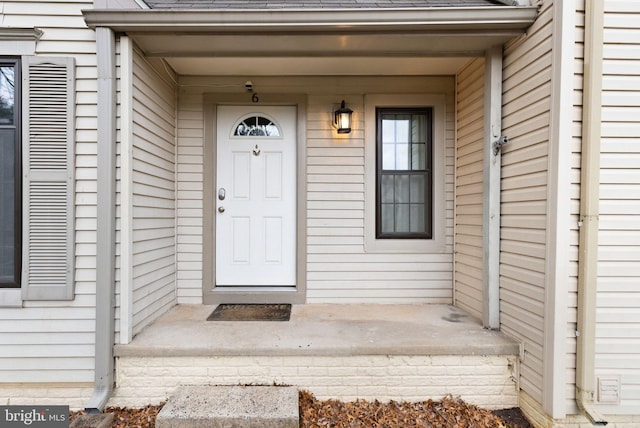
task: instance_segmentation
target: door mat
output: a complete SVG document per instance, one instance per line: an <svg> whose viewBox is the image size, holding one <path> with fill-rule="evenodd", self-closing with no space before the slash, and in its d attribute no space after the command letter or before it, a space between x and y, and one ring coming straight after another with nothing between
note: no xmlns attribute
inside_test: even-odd
<svg viewBox="0 0 640 428"><path fill-rule="evenodd" d="M289 321L291 310L291 304L221 304L208 316L207 321Z"/></svg>

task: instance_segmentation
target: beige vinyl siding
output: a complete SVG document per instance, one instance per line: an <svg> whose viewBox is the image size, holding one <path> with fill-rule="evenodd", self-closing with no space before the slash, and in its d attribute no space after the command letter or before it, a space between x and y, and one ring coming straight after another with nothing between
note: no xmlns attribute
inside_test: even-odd
<svg viewBox="0 0 640 428"><path fill-rule="evenodd" d="M603 73L600 193L600 215L597 311L596 344L596 377L611 375L620 376L621 384L620 405L604 405L603 411L614 414L637 413L640 406L640 305L640 289L637 284L640 273L640 142L640 2L605 1L604 52Z"/></svg>
<svg viewBox="0 0 640 428"><path fill-rule="evenodd" d="M138 49L134 49L133 68L132 109L133 113L132 192L132 330L134 335L175 304L175 280L176 272L175 251L176 241L175 220L176 205L175 182L176 167L175 139L176 85L158 63L154 68Z"/></svg>
<svg viewBox="0 0 640 428"><path fill-rule="evenodd" d="M504 147L502 158L500 288L501 314L501 329L524 344L524 355L520 369L520 387L539 402L542 402L543 341L544 327L543 316L545 277L548 143L550 118L552 3L545 0L540 11L540 15L526 35L511 42L505 48L503 71L503 135L509 136L509 144Z"/></svg>
<svg viewBox="0 0 640 428"><path fill-rule="evenodd" d="M386 78L378 77L292 78L264 77L251 79L257 92L307 94L307 139L306 143L307 153L307 302L452 303L453 185L454 77L406 77ZM365 182L364 125L364 93L415 94L417 87L420 92L446 94L446 141L437 143L446 144L446 252L435 254L408 254L366 253L364 245ZM246 78L182 77L180 83L183 87L179 97L178 132L178 303L197 303L202 301L202 209L203 152L202 93L220 91L242 93ZM338 138L331 125L331 108L344 98L354 111L355 130L345 138Z"/></svg>
<svg viewBox="0 0 640 428"><path fill-rule="evenodd" d="M203 201L204 179L204 152L203 148L204 134L202 92L207 87L202 87L197 90L181 91L178 98L177 163L177 226L176 265L177 297L178 303L189 304L202 304L203 288Z"/></svg>
<svg viewBox="0 0 640 428"><path fill-rule="evenodd" d="M75 97L76 126L75 139L75 226L75 258L75 298L71 301L43 302L26 301L23 308L0 308L0 382L35 382L40 383L93 382L93 367L95 315L96 217L96 67L94 32L86 28L80 10L92 7L92 2L68 1L4 1L0 10L0 21L3 27L36 27L44 32L36 47L36 55L49 56L74 57L76 66Z"/></svg>
<svg viewBox="0 0 640 428"><path fill-rule="evenodd" d="M455 305L482 320L483 303L482 298L482 275L483 251L482 242L483 182L484 109L484 57L473 60L458 73L456 90L457 112L456 170L455 265Z"/></svg>
<svg viewBox="0 0 640 428"><path fill-rule="evenodd" d="M348 98L358 120L351 137L345 140L335 139L336 133L331 127L330 108L338 94L331 96L313 94L309 96L307 155L307 172L310 180L307 199L308 242L307 287L307 301L313 303L347 303L360 302L383 303L452 303L452 238L451 233L453 206L453 176L447 175L447 226L449 230L446 253L436 254L420 253L410 254L372 253L366 251L364 231L355 232L365 221L364 194L358 191L375 183L365 183L365 169L375 165L365 165L364 144L375 144L373 136L363 135L363 100L359 97ZM420 88L425 92L441 93L446 90L447 104L445 133L447 140L433 144L445 144L445 168L448 175L453 173L453 123L454 111L452 78L426 78ZM407 92L405 84L400 84L397 79L381 79L380 84L362 91L366 92ZM440 80L443 90L435 86Z"/></svg>

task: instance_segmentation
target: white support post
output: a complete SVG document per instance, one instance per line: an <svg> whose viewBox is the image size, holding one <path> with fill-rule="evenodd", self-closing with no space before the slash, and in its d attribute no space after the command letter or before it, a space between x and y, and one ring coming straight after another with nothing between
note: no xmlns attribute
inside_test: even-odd
<svg viewBox="0 0 640 428"><path fill-rule="evenodd" d="M566 415L567 339L568 287L569 277L570 229L571 150L572 132L574 113L573 102L574 66L575 2L553 2L553 46L550 123L549 128L548 151L545 275L544 316L544 333L542 403L544 409L553 419L563 419Z"/></svg>
<svg viewBox="0 0 640 428"><path fill-rule="evenodd" d="M501 139L502 87L502 46L494 46L485 53L484 130L483 185L484 200L483 206L483 324L486 329L499 329L500 325L499 276L500 235L500 191L501 169L501 150L495 150L496 144Z"/></svg>
<svg viewBox="0 0 640 428"><path fill-rule="evenodd" d="M133 146L132 116L133 82L133 41L128 37L123 35L120 39L120 110L121 114L120 169L120 315L120 332L119 343L127 344L133 339L133 249L133 228L132 224L133 214Z"/></svg>

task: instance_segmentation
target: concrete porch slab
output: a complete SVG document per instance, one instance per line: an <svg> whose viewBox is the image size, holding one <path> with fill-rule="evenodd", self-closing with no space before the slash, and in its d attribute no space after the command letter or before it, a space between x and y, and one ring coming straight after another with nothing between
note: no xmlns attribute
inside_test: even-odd
<svg viewBox="0 0 640 428"><path fill-rule="evenodd" d="M483 329L479 321L458 309L445 305L294 305L289 322L205 321L214 306L177 306L140 332L130 344L116 346L116 387L110 401L111 406L138 406L165 401L178 388L185 385L217 386L258 385L287 385L307 390L320 399L422 401L426 399L439 399L448 394L459 396L467 402L491 409L517 407L518 344L501 333Z"/></svg>
<svg viewBox="0 0 640 428"><path fill-rule="evenodd" d="M484 329L479 321L458 308L448 305L305 304L293 306L290 322L205 321L216 306L178 305L143 330L128 345L115 345L116 357L284 356L423 355L518 355L519 345L501 332Z"/></svg>

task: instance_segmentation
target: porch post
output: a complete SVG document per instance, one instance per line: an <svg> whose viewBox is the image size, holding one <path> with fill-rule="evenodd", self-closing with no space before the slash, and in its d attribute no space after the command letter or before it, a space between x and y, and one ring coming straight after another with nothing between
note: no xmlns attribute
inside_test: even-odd
<svg viewBox="0 0 640 428"><path fill-rule="evenodd" d="M97 67L97 182L96 293L95 364L95 382L93 395L86 407L87 413L97 413L103 410L108 400L113 386L114 372L113 349L114 342L115 274L115 139L115 93L115 36L111 29L99 26L96 30Z"/></svg>
<svg viewBox="0 0 640 428"><path fill-rule="evenodd" d="M121 36L119 39L120 55L120 202L120 315L119 344L127 344L132 340L133 334L132 309L133 301L133 291L132 287L133 279L133 229L132 225L133 211L133 184L132 180L133 168L132 144L133 134L132 127L133 71L133 41L127 36Z"/></svg>
<svg viewBox="0 0 640 428"><path fill-rule="evenodd" d="M570 305L569 294L570 271L571 227L572 150L574 109L573 103L575 74L575 39L576 10L574 2L553 1L553 11L550 121L548 141L546 231L543 324L544 322L542 365L542 405L547 414L554 419L565 419L567 412L567 324Z"/></svg>
<svg viewBox="0 0 640 428"><path fill-rule="evenodd" d="M501 169L501 152L496 144L501 139L502 87L502 46L494 46L485 53L484 131L483 182L483 278L482 282L483 298L483 324L485 328L496 329L500 328L499 288L500 223L500 191Z"/></svg>

